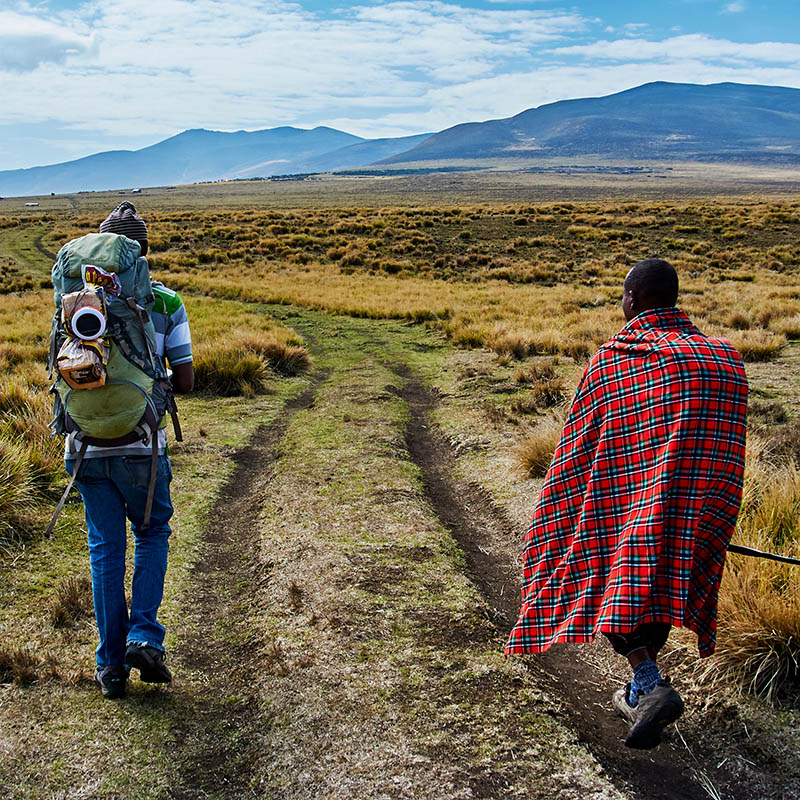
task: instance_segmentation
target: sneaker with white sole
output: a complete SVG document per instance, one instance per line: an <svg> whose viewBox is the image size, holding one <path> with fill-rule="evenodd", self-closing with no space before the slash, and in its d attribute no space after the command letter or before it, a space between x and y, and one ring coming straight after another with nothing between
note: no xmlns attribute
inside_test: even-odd
<svg viewBox="0 0 800 800"><path fill-rule="evenodd" d="M684 705L680 696L667 681L662 681L650 692L639 697L636 706L631 706L628 702L630 683L613 694L613 704L616 712L629 723L629 732L625 742L626 747L638 749L651 749L660 744L664 728L678 719L684 711Z"/></svg>
<svg viewBox="0 0 800 800"><path fill-rule="evenodd" d="M164 651L152 646L134 642L127 646L125 657L125 665L140 670L140 681L150 683L170 683L173 678L165 663L166 655Z"/></svg>

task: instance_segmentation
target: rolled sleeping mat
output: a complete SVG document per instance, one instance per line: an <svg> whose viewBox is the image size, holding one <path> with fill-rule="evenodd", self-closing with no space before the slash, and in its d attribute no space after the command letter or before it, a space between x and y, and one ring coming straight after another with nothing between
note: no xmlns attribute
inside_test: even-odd
<svg viewBox="0 0 800 800"><path fill-rule="evenodd" d="M106 318L102 311L92 306L86 305L75 310L70 318L70 327L73 333L76 337L86 341L97 339L103 336L106 330Z"/></svg>

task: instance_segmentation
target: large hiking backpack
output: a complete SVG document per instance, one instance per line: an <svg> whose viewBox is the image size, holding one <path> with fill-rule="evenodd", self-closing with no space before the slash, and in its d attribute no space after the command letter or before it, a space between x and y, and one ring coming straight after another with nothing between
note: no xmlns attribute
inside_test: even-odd
<svg viewBox="0 0 800 800"><path fill-rule="evenodd" d="M87 446L114 447L141 441L152 444L152 474L144 525L149 524L157 458L157 432L167 411L175 411L164 361L156 352L155 329L150 315L154 300L147 261L140 256L140 243L112 232L86 235L68 242L60 250L52 270L56 312L52 322L49 363L50 376L55 378L51 391L54 396L54 416L51 426L55 434L73 434L80 447L73 474L77 474ZM46 534L50 534L72 484L71 480Z"/></svg>

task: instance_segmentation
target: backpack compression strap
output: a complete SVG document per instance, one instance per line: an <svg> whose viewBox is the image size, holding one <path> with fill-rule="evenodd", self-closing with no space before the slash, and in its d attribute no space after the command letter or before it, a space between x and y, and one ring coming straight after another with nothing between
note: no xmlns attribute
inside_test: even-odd
<svg viewBox="0 0 800 800"><path fill-rule="evenodd" d="M179 419L177 405L173 394L170 392L168 400L168 410L172 420L176 441L181 442L183 441L182 431Z"/></svg>
<svg viewBox="0 0 800 800"><path fill-rule="evenodd" d="M77 476L89 443L83 440L80 448L71 477L65 490L57 505L52 518L47 528L44 532L44 538L50 538L68 497Z"/></svg>
<svg viewBox="0 0 800 800"><path fill-rule="evenodd" d="M152 510L158 467L158 432L156 429L151 436L152 443L151 450L150 475L144 516L142 525L142 529L146 529L149 527Z"/></svg>

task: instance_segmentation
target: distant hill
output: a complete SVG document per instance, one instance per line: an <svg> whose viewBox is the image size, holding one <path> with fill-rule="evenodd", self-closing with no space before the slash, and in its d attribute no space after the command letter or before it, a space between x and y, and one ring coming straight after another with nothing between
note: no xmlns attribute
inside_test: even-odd
<svg viewBox="0 0 800 800"><path fill-rule="evenodd" d="M196 182L210 180L266 176L335 169L360 165L405 150L423 140L425 136L369 140L327 127L304 130L288 126L258 131L228 133L200 129L189 130L151 146L135 151L110 151L55 165L0 172L0 196L32 195Z"/></svg>
<svg viewBox="0 0 800 800"><path fill-rule="evenodd" d="M297 172L323 172L340 170L367 165L414 147L431 136L429 133L404 137L367 140L346 146L338 150L308 159L302 162Z"/></svg>
<svg viewBox="0 0 800 800"><path fill-rule="evenodd" d="M656 82L607 96L557 102L530 109L509 118L460 124L434 134L369 140L324 126L306 130L289 127L229 133L205 130L189 130L139 151L108 151L61 164L0 172L0 197L123 188L339 170L378 165L391 169L395 165L468 160L480 168L482 159L514 158L527 160L533 167L539 159L589 157L597 162L690 160L800 165L800 89L727 83L703 85Z"/></svg>
<svg viewBox="0 0 800 800"><path fill-rule="evenodd" d="M384 159L382 164L507 157L543 158L589 156L605 159L696 160L743 162L800 163L800 89L727 83L704 85L657 82L603 97L562 101L527 110L509 118L457 125L433 135L410 150Z"/></svg>

